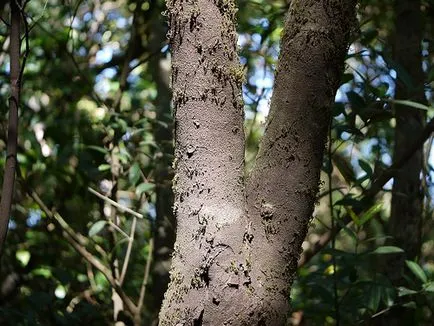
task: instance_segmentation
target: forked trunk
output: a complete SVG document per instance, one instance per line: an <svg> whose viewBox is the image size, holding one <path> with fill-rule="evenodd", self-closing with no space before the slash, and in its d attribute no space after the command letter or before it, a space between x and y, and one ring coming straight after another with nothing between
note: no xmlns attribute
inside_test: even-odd
<svg viewBox="0 0 434 326"><path fill-rule="evenodd" d="M315 202L324 145L330 118L330 110L341 75L350 32L355 23L355 0L304 0L292 1L281 43L281 53L278 65L270 114L255 166L248 181L244 182L244 153L243 108L241 97L241 84L244 76L236 53L235 4L234 0L170 0L168 6L173 63L172 79L175 114L175 213L177 220L177 235L171 273L171 280L160 315L160 325L284 325L289 307L289 292L297 265L297 261Z"/></svg>

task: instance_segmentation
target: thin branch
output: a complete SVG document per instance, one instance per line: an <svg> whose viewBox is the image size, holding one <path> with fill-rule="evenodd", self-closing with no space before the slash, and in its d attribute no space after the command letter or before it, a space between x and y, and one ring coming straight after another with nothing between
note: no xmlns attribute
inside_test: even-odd
<svg viewBox="0 0 434 326"><path fill-rule="evenodd" d="M92 269L92 265L88 262L86 262L86 266L88 279L92 290L94 291L98 288L97 287L95 280L95 276Z"/></svg>
<svg viewBox="0 0 434 326"><path fill-rule="evenodd" d="M115 96L114 101L113 107L115 112L119 112L122 98L123 94L127 88L127 80L132 69L130 67L130 63L134 56L134 49L136 46L136 34L137 18L140 13L139 6L137 6L133 14L133 20L131 26L131 33L130 38L128 43L124 60L121 68L120 66L119 88Z"/></svg>
<svg viewBox="0 0 434 326"><path fill-rule="evenodd" d="M141 287L139 299L137 307L138 311L140 312L143 305L145 295L146 291L146 286L148 282L152 260L153 253L154 249L154 238L150 238L149 243L148 255L145 270L143 281Z"/></svg>
<svg viewBox="0 0 434 326"><path fill-rule="evenodd" d="M138 218L134 217L132 223L131 228L128 245L123 264L121 274L119 279L119 283L122 285L124 281L129 263L129 261L131 254L132 247L134 240L134 236L136 228L137 219Z"/></svg>
<svg viewBox="0 0 434 326"><path fill-rule="evenodd" d="M46 215L49 218L55 221L61 228L63 230L75 241L82 246L87 246L89 242L88 239L79 233L75 232L69 225L62 217L61 215L55 212L48 208L39 196L35 191L28 188L27 185L24 185L29 195Z"/></svg>
<svg viewBox="0 0 434 326"><path fill-rule="evenodd" d="M10 25L5 19L4 21L4 18L0 16L0 21L2 21L9 29Z"/></svg>
<svg viewBox="0 0 434 326"><path fill-rule="evenodd" d="M73 247L78 253L98 270L102 273L111 285L116 291L119 295L129 311L134 316L137 312L137 308L135 305L122 289L120 285L113 277L109 268L103 264L94 256L72 238L67 232L63 232L64 237Z"/></svg>
<svg viewBox="0 0 434 326"><path fill-rule="evenodd" d="M110 226L111 226L124 236L124 237L128 239L131 237L126 233L118 226L110 220L108 222Z"/></svg>
<svg viewBox="0 0 434 326"><path fill-rule="evenodd" d="M75 232L63 218L57 213L52 211L45 205L36 192L30 190L28 192L31 197L51 220L55 220L62 230L62 235L67 241L82 257L103 274L111 285L119 295L129 311L134 316L137 312L137 308L130 298L126 294L121 287L121 285L114 279L110 269L106 266L97 258L87 250L83 244L83 239L87 239L83 236Z"/></svg>
<svg viewBox="0 0 434 326"><path fill-rule="evenodd" d="M89 187L88 186L88 191L95 195L101 199L107 202L113 206L114 206L122 211L130 214L138 218L144 219L143 218L145 217L143 215L137 212L133 211L133 210L118 203L108 197L101 194L93 189Z"/></svg>
<svg viewBox="0 0 434 326"><path fill-rule="evenodd" d="M19 88L21 91L21 86L24 72L29 52L30 54L29 34L29 26L27 21L27 17L25 13L24 9L28 2L26 0L26 2L23 6L23 7L20 11L21 17L24 24L24 33L25 49L22 62L18 81L19 83ZM21 40L20 42L20 48L21 46Z"/></svg>

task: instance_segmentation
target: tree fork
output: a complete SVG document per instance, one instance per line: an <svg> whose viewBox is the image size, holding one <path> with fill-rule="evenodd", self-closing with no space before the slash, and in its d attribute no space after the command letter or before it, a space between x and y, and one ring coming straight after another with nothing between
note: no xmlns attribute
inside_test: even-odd
<svg viewBox="0 0 434 326"><path fill-rule="evenodd" d="M315 202L323 151L330 119L330 110L339 83L351 31L355 23L355 0L292 1L284 31L270 114L255 166L247 183L244 182L244 141L241 90L243 75L237 56L235 22L236 9L234 0L205 0L183 1L172 0L167 2L173 60L172 65L173 100L175 112L175 215L177 219L177 236L171 272L171 280L160 315L160 325L284 325L289 307L289 291L297 265L297 261Z"/></svg>

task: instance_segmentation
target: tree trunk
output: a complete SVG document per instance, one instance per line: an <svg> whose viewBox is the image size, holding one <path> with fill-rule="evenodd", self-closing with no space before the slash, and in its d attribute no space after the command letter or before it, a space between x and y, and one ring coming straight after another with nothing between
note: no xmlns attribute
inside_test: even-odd
<svg viewBox="0 0 434 326"><path fill-rule="evenodd" d="M396 99L409 100L420 103L426 103L424 91L424 74L422 70L422 53L421 44L423 37L422 17L420 7L420 1L408 0L397 0L395 5L396 19L395 26L394 59L399 68L396 83ZM421 243L421 228L423 199L420 176L423 166L423 148L420 148L396 174L394 180L391 213L389 224L390 233L393 237L396 244L406 251L406 259L414 259L419 255ZM396 159L401 157L408 147L412 145L414 135L420 134L425 123L425 113L420 110L396 104L395 111L396 125L394 155ZM393 280L401 279L401 268L394 269L396 273L390 274Z"/></svg>
<svg viewBox="0 0 434 326"><path fill-rule="evenodd" d="M244 141L241 90L243 75L236 52L235 5L233 0L202 0L188 1L170 0L168 6L172 52L172 65L173 101L175 112L175 215L177 219L177 236L171 272L171 280L160 315L160 325L284 325L289 307L289 293L301 247L313 209L317 191L324 144L330 119L330 110L341 75L350 32L355 23L355 1L343 0L294 0L291 5L283 34L270 115L254 168L248 181L244 183Z"/></svg>
<svg viewBox="0 0 434 326"><path fill-rule="evenodd" d="M387 260L386 273L395 286L406 285L402 275L405 265L405 259L413 260L419 256L421 245L421 239L423 204L423 197L421 179L421 174L423 166L423 146L395 173L392 193L391 214L388 224L388 233L392 238L391 243L403 249L406 254L393 256L391 259ZM397 67L396 92L395 99L409 100L420 103L426 103L424 92L424 74L422 70L422 55L421 42L423 38L423 26L420 1L410 0L395 0L395 34L393 56ZM423 129L425 122L425 115L423 111L414 108L396 104L395 109L396 124L395 133L394 160L399 160L413 143L415 135L419 135ZM414 309L393 309L379 318L381 325L401 325L414 323Z"/></svg>

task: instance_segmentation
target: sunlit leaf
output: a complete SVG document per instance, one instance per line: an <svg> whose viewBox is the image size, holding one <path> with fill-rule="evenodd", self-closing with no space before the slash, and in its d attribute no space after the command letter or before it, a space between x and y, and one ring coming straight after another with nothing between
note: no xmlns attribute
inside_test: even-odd
<svg viewBox="0 0 434 326"><path fill-rule="evenodd" d="M382 246L375 249L375 250L370 253L375 254L392 254L403 253L404 251L404 250L398 247L394 246Z"/></svg>
<svg viewBox="0 0 434 326"><path fill-rule="evenodd" d="M141 175L141 172L139 164L136 162L130 167L128 176L130 184L134 187L139 180Z"/></svg>
<svg viewBox="0 0 434 326"><path fill-rule="evenodd" d="M398 290L398 296L400 297L405 296L412 295L417 293L417 291L412 290L405 287L399 287Z"/></svg>
<svg viewBox="0 0 434 326"><path fill-rule="evenodd" d="M109 153L108 152L105 148L99 146L89 145L85 147L88 149L89 149L105 154Z"/></svg>
<svg viewBox="0 0 434 326"><path fill-rule="evenodd" d="M149 183L142 183L138 185L135 192L138 197L143 193L145 192L149 192L155 188L155 184Z"/></svg>
<svg viewBox="0 0 434 326"><path fill-rule="evenodd" d="M381 211L383 204L384 203L378 203L374 205L371 208L361 216L359 217L360 221L359 220L360 225L364 225L364 224L372 219L375 215L376 214Z"/></svg>
<svg viewBox="0 0 434 326"><path fill-rule="evenodd" d="M423 287L423 290L427 292L434 292L434 282L427 282L429 283L425 283Z"/></svg>
<svg viewBox="0 0 434 326"><path fill-rule="evenodd" d="M108 222L104 220L100 220L93 224L89 230L88 234L90 238L91 237L92 237L99 233L105 226L107 223Z"/></svg>
<svg viewBox="0 0 434 326"><path fill-rule="evenodd" d="M29 251L25 250L18 250L15 255L17 260L18 260L23 267L27 266L28 262L30 261L31 255Z"/></svg>
<svg viewBox="0 0 434 326"><path fill-rule="evenodd" d="M32 274L37 276L41 276L48 279L52 277L52 273L50 268L46 267L42 267L32 270Z"/></svg>
<svg viewBox="0 0 434 326"><path fill-rule="evenodd" d="M102 172L105 171L110 170L111 166L108 164L102 164L98 166L98 170Z"/></svg>

